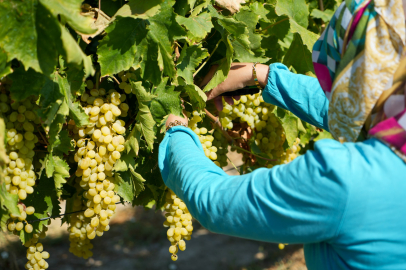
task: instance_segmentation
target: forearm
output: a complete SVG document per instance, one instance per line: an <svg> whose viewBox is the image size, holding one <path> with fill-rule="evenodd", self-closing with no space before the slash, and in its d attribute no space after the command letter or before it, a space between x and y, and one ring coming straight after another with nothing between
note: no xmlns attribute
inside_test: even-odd
<svg viewBox="0 0 406 270"><path fill-rule="evenodd" d="M229 176L205 157L197 137L185 128L178 128L166 136L160 147L159 163L165 184L175 192L186 204L192 215L205 227L213 232L252 239L273 242L295 243L313 241L330 234L326 233L322 235L317 233L318 229L325 231L323 222L314 223L315 213L321 220L333 208L331 197L326 200L316 202L317 198L313 196L313 183L302 183L302 178L311 179L306 172L307 162L278 166L273 169L258 169L252 173L240 176ZM338 201L334 201L334 209ZM329 223L327 227L334 227ZM340 196L338 190L336 196Z"/></svg>
<svg viewBox="0 0 406 270"><path fill-rule="evenodd" d="M328 130L328 110L329 102L319 84L318 80L315 78L290 72L283 64L277 63L271 65L266 86L263 92L263 97L265 101L292 112L301 119L315 126Z"/></svg>

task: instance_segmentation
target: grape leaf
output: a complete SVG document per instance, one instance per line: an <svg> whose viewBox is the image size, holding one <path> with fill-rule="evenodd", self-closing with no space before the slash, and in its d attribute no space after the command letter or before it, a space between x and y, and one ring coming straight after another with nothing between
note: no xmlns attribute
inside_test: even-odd
<svg viewBox="0 0 406 270"><path fill-rule="evenodd" d="M94 74L95 71L93 67L91 56L87 56L82 50L69 32L66 28L61 28L61 39L63 43L63 50L61 54L64 56L68 64L73 64L77 66L80 70L83 66L85 74L85 77L87 77Z"/></svg>
<svg viewBox="0 0 406 270"><path fill-rule="evenodd" d="M0 205L2 209L7 210L7 212L18 216L20 215L20 212L17 206L18 201L19 199L17 194L10 194L6 189L6 185L3 181L1 184L0 193Z"/></svg>
<svg viewBox="0 0 406 270"><path fill-rule="evenodd" d="M66 102L67 101L63 101L56 114L52 122L49 126L48 141L49 143L48 150L50 154L52 152L54 147L56 146L60 143L59 136L59 132L61 131L63 126L66 122L66 118L69 113L69 108Z"/></svg>
<svg viewBox="0 0 406 270"><path fill-rule="evenodd" d="M75 122L76 126L84 126L88 124L89 122L89 117L84 111L81 105L77 102L73 103L71 102L68 104L69 108L69 115Z"/></svg>
<svg viewBox="0 0 406 270"><path fill-rule="evenodd" d="M204 87L203 91L206 92L210 91L212 89L221 83L225 80L229 72L231 65L233 54L234 51L231 43L227 36L222 39L226 46L226 57L221 60L215 73L209 83Z"/></svg>
<svg viewBox="0 0 406 270"><path fill-rule="evenodd" d="M147 183L158 187L165 186L158 166L158 151L153 151L155 152L150 153L148 149L142 148L140 150L139 158L136 159L136 164L134 167L135 172L143 176ZM159 144L155 142L155 147L158 148Z"/></svg>
<svg viewBox="0 0 406 270"><path fill-rule="evenodd" d="M192 85L193 83L193 74L196 68L203 60L209 56L209 54L206 49L203 49L201 45L193 45L188 48L186 44L181 52L180 56L178 60L177 69L177 75L185 79L186 83Z"/></svg>
<svg viewBox="0 0 406 270"><path fill-rule="evenodd" d="M306 29L294 21L290 20L290 24L291 28L290 28L292 33L297 33L301 36L303 43L308 49L311 52L313 48L314 43L318 40L319 37L320 36Z"/></svg>
<svg viewBox="0 0 406 270"><path fill-rule="evenodd" d="M41 3L50 10L55 18L59 15L64 18L69 25L75 30L81 33L87 34L91 34L96 31L89 26L93 21L93 19L89 17L85 17L81 15L81 8L82 0L40 0Z"/></svg>
<svg viewBox="0 0 406 270"><path fill-rule="evenodd" d="M147 34L146 23L144 20L127 17L118 17L110 26L106 28L106 35L100 43L98 47L98 53L101 70L101 76L112 75L124 70L128 70L133 65L135 56L137 51L137 46L145 39Z"/></svg>
<svg viewBox="0 0 406 270"><path fill-rule="evenodd" d="M69 66L69 63L66 70L65 70L68 81L70 85L71 91L74 96L83 94L85 90L85 82L84 84L85 74L83 68L78 68L74 65L70 64Z"/></svg>
<svg viewBox="0 0 406 270"><path fill-rule="evenodd" d="M331 19L334 14L334 11L329 9L322 11L316 8L317 9L313 9L310 15L315 18L323 19L324 23L328 23Z"/></svg>
<svg viewBox="0 0 406 270"><path fill-rule="evenodd" d="M178 116L182 116L182 110L181 101L179 97L180 93L175 91L174 92L175 86L167 86L168 78L164 78L160 85L151 93L157 97L153 98L150 104L150 110L155 121L156 122L160 122L165 116L170 114L174 114Z"/></svg>
<svg viewBox="0 0 406 270"><path fill-rule="evenodd" d="M137 156L139 151L139 148L141 136L141 125L139 124L135 124L129 135L127 136L125 144L125 148L127 153L130 153L131 150L133 150L135 155Z"/></svg>
<svg viewBox="0 0 406 270"><path fill-rule="evenodd" d="M177 16L176 19L177 22L185 27L189 32L189 37L192 41L201 39L205 37L210 32L213 27L213 25L211 21L211 17L209 13L205 12L197 16L190 16L186 18L181 16Z"/></svg>
<svg viewBox="0 0 406 270"><path fill-rule="evenodd" d="M207 97L205 93L197 86L193 84L191 85L187 85L178 87L183 91L186 92L189 97L193 107L199 109L197 110L202 110L204 109L206 105Z"/></svg>
<svg viewBox="0 0 406 270"><path fill-rule="evenodd" d="M235 40L239 42L242 46L248 50L250 49L249 32L246 24L238 21L233 18L222 18L218 20L218 24L223 27L226 31L232 35Z"/></svg>
<svg viewBox="0 0 406 270"><path fill-rule="evenodd" d="M151 0L147 1L137 0L130 0L129 3L120 8L115 15L115 17L118 16L126 17L128 16L132 16L135 18L148 19L146 18L151 17L158 13L161 8L161 3L165 1L163 0Z"/></svg>
<svg viewBox="0 0 406 270"><path fill-rule="evenodd" d="M11 66L11 62L8 62L7 57L7 55L5 51L1 48L0 49L0 78L5 76L12 72Z"/></svg>
<svg viewBox="0 0 406 270"><path fill-rule="evenodd" d="M125 201L132 202L134 198L138 196L145 188L144 185L145 179L139 174L134 171L135 162L133 156L130 154L124 154L114 167L115 175L115 190Z"/></svg>
<svg viewBox="0 0 406 270"><path fill-rule="evenodd" d="M57 43L61 40L52 38L60 36L60 27L55 19L49 11L40 3L32 3L37 1L24 1L11 0L0 2L0 34L0 46L8 53L8 59L18 58L23 63L26 69L31 68L38 72L42 72L49 75L53 70L57 63Z"/></svg>
<svg viewBox="0 0 406 270"><path fill-rule="evenodd" d="M255 31L258 23L259 17L259 15L255 13L247 7L243 7L235 16L236 19L241 22L245 23L247 26L248 32L248 36L250 43L250 49L253 50L259 49L261 45L261 36Z"/></svg>
<svg viewBox="0 0 406 270"><path fill-rule="evenodd" d="M30 221L48 217L51 216L56 216L60 214L60 209L59 202L58 198L56 194L55 185L52 178L47 178L45 174L42 174L41 178L37 181L38 183L34 189L33 194L29 194L24 201L25 206L33 206L35 209L35 214L27 216L27 221L30 222ZM44 220L40 221L36 221L31 223L34 229L32 233L26 233L24 229L20 231L20 239L23 244L30 240L34 232L42 231L43 226L47 226L49 220Z"/></svg>
<svg viewBox="0 0 406 270"><path fill-rule="evenodd" d="M289 112L285 112L284 116L282 117L281 118L279 114L278 117L285 131L286 137L286 141L288 144L290 148L294 143L299 134L298 125L297 123L298 119L297 117L293 115Z"/></svg>
<svg viewBox="0 0 406 270"><path fill-rule="evenodd" d="M195 16L202 12L203 9L207 8L210 3L210 0L204 0L203 3L200 4L194 7L191 13L191 16ZM183 14L179 14L183 16L185 15Z"/></svg>
<svg viewBox="0 0 406 270"><path fill-rule="evenodd" d="M0 2L0 25L2 25L0 32L0 45L6 52L9 60L16 58L21 61L27 70L31 68L36 71L50 76L58 62L58 53L66 56L66 61L75 63L78 65L84 65L86 70L87 74L91 74L93 70L90 60L85 56L72 37L53 15L49 9L40 1L36 0L26 1L11 0ZM53 1L49 0L45 2L48 4Z"/></svg>
<svg viewBox="0 0 406 270"><path fill-rule="evenodd" d="M174 62L172 58L172 45L175 40L182 39L186 39L186 31L175 21L176 15L173 11L172 7L168 5L163 5L161 12L149 19L150 24L148 36L157 44L159 49L158 54L158 59L161 59L163 65L160 65L160 69L163 70L163 73L172 78L175 74L175 66Z"/></svg>
<svg viewBox="0 0 406 270"><path fill-rule="evenodd" d="M319 135L313 140L316 142L323 139L334 139L332 135L328 131L324 130L323 131L319 133Z"/></svg>
<svg viewBox="0 0 406 270"><path fill-rule="evenodd" d="M74 149L74 145L67 130L61 130L58 135L58 141L54 142L53 153L57 155L68 154L68 152L73 151Z"/></svg>
<svg viewBox="0 0 406 270"><path fill-rule="evenodd" d="M45 83L48 79L43 75L30 68L26 72L23 67L18 67L20 68L15 69L13 73L8 76L13 82L10 88L11 98L16 101L20 101L32 95L38 95L43 87ZM52 92L49 93L52 94Z"/></svg>
<svg viewBox="0 0 406 270"><path fill-rule="evenodd" d="M276 4L275 11L278 16L287 15L290 19L290 21L295 21L296 23L304 28L307 28L308 24L308 16L309 14L308 7L305 0L278 0Z"/></svg>
<svg viewBox="0 0 406 270"><path fill-rule="evenodd" d="M155 96L145 90L146 89L142 86L142 82L135 82L131 81L132 88L135 89L135 94L138 100L139 111L136 117L136 121L140 124L141 132L149 147L153 150L153 143L155 138L155 134L154 130L155 122L148 106L149 103Z"/></svg>
<svg viewBox="0 0 406 270"><path fill-rule="evenodd" d="M50 153L45 161L46 163L45 168L46 174L48 178L53 178L57 196L60 197L62 193L62 186L67 182L65 178L69 177L70 176L69 171L69 167L67 163L59 157L58 156L54 156Z"/></svg>
<svg viewBox="0 0 406 270"><path fill-rule="evenodd" d="M283 62L286 66L290 66L294 67L297 72L304 74L310 71L314 72L311 52L308 49L303 43L301 38L299 34L295 32L293 41L288 51L286 53Z"/></svg>
<svg viewBox="0 0 406 270"><path fill-rule="evenodd" d="M158 85L161 81L162 77L162 72L161 67L163 66L162 59L159 55L159 49L158 45L148 37L142 41L138 47L138 48L133 67L136 68L141 68L141 76L144 80L152 82L154 85ZM159 64L159 59L161 60Z"/></svg>

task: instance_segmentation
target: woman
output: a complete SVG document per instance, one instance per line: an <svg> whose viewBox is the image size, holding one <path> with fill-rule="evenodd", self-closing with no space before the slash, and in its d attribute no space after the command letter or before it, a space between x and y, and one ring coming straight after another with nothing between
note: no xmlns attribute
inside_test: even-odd
<svg viewBox="0 0 406 270"><path fill-rule="evenodd" d="M304 243L306 263L309 269L406 269L406 116L404 91L393 91L406 81L406 57L400 61L405 41L405 24L401 1L347 1L337 10L328 27L314 47L313 58L317 79L291 73L281 64L272 64L269 69L265 65L257 66L258 81L264 86L263 97L265 101L289 110L305 121L331 132L335 138L344 143L334 140L321 140L316 143L313 151L309 151L288 164L267 169L263 168L242 176L229 176L205 157L198 137L189 129L179 126L170 128L160 146L159 164L164 181L186 204L192 215L205 227L214 232L263 241L289 243ZM250 64L234 64L226 81L211 91L208 96L211 100L224 92L254 84ZM167 124L176 120L187 122L183 118L171 115ZM360 142L354 142L361 137L364 132L368 138Z"/></svg>

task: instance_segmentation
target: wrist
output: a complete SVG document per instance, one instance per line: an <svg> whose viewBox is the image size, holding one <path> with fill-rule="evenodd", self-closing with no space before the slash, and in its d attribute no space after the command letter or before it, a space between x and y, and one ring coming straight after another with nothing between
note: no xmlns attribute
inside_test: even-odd
<svg viewBox="0 0 406 270"><path fill-rule="evenodd" d="M257 73L257 77L258 81L262 88L265 88L266 84L267 85L269 70L269 66L267 65L261 64L257 64L256 67Z"/></svg>
<svg viewBox="0 0 406 270"><path fill-rule="evenodd" d="M261 64L257 64L256 67L256 74L257 80L262 88L266 88L265 87L267 83L269 71L269 66L267 65ZM253 69L253 63L246 67L249 67L250 77L247 83L247 86L251 86L256 85L254 76L252 71Z"/></svg>

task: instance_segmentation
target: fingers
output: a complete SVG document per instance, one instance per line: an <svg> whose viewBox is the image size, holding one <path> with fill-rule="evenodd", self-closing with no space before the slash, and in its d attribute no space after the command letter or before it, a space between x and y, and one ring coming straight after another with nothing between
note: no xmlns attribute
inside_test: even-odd
<svg viewBox="0 0 406 270"><path fill-rule="evenodd" d="M220 112L224 109L223 108L222 97L219 96L219 97L214 98L214 102L217 110Z"/></svg>
<svg viewBox="0 0 406 270"><path fill-rule="evenodd" d="M229 105L233 105L234 103L233 98L229 96L225 96L224 99Z"/></svg>

